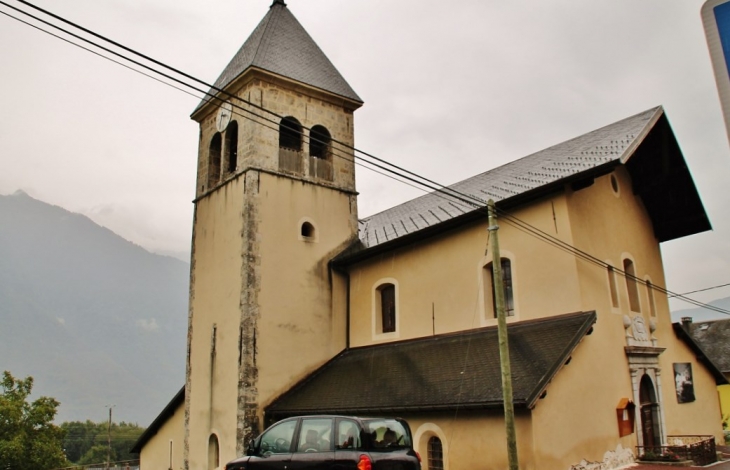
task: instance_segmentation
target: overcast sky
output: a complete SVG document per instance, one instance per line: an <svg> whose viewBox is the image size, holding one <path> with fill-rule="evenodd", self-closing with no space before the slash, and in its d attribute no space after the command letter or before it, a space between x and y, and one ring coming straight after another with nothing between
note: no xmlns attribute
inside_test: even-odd
<svg viewBox="0 0 730 470"><path fill-rule="evenodd" d="M613 0L609 2L524 0L520 2L473 0L287 0L291 10L366 104L356 112L356 147L442 183L452 183L661 104L665 108L715 230L662 244L669 290L683 292L730 282L730 154L700 15L702 0ZM165 86L0 14L0 195L21 189L38 199L87 215L121 235L155 252L189 251L199 128L188 117L200 99ZM212 83L265 14L271 0L36 0L35 4ZM423 193L359 167L358 180L360 216L367 216ZM727 287L695 296L703 302L730 295Z"/></svg>

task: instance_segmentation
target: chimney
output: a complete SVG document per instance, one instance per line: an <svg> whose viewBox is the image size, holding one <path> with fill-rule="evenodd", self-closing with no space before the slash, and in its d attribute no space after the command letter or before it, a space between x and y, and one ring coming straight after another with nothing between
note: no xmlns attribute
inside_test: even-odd
<svg viewBox="0 0 730 470"><path fill-rule="evenodd" d="M691 317L682 317L681 320L682 327L686 330L689 331L689 328L693 321L693 318Z"/></svg>

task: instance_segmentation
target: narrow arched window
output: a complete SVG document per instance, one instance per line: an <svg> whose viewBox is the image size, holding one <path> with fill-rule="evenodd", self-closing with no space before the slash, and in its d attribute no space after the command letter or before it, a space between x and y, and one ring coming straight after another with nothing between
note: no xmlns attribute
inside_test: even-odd
<svg viewBox="0 0 730 470"><path fill-rule="evenodd" d="M441 440L435 436L431 436L428 441L428 470L444 470L443 453L443 449Z"/></svg>
<svg viewBox="0 0 730 470"><path fill-rule="evenodd" d="M216 185L220 181L221 159L221 150L222 138L220 133L216 133L211 140L209 148L208 180L208 184L209 188Z"/></svg>
<svg viewBox="0 0 730 470"><path fill-rule="evenodd" d="M616 284L615 273L613 266L607 266L607 271L609 287L610 294L612 306L614 308L619 308L618 292Z"/></svg>
<svg viewBox="0 0 730 470"><path fill-rule="evenodd" d="M652 317L656 317L657 313L656 310L656 306L654 296L654 288L652 282L646 279L646 283L648 298L650 314Z"/></svg>
<svg viewBox="0 0 730 470"><path fill-rule="evenodd" d="M226 130L225 136L226 140L226 172L231 173L235 172L237 166L238 146L238 125L236 121L231 121Z"/></svg>
<svg viewBox="0 0 730 470"><path fill-rule="evenodd" d="M379 318L380 333L391 333L396 331L396 290L394 284L387 283L378 287L377 292L378 293L377 297Z"/></svg>
<svg viewBox="0 0 730 470"><path fill-rule="evenodd" d="M309 222L304 222L301 226L300 233L302 237L307 238L313 238L315 234L315 229L313 225Z"/></svg>
<svg viewBox="0 0 730 470"><path fill-rule="evenodd" d="M215 434L211 434L209 438L208 449L208 470L212 470L218 468L220 464L219 445L218 438Z"/></svg>
<svg viewBox="0 0 730 470"><path fill-rule="evenodd" d="M635 269L633 261L627 258L623 262L629 302L630 310L634 312L641 312L640 307L638 287Z"/></svg>
<svg viewBox="0 0 730 470"><path fill-rule="evenodd" d="M320 125L314 125L310 131L310 136L309 153L311 157L323 159L328 159L331 140L331 136L328 130L324 127Z"/></svg>
<svg viewBox="0 0 730 470"><path fill-rule="evenodd" d="M297 151L301 151L302 147L302 126L296 118L289 116L281 119L279 133L279 147Z"/></svg>
<svg viewBox="0 0 730 470"><path fill-rule="evenodd" d="M504 297L505 311L505 316L514 316L515 312L514 301L512 272L510 259L506 258L501 258L500 264L502 275ZM485 303L491 307L494 318L497 318L497 310L496 303L495 286L492 263L490 263L485 267L484 278L488 285L484 286L485 297L488 297L488 292L491 293L491 299ZM485 304L485 309L489 308Z"/></svg>

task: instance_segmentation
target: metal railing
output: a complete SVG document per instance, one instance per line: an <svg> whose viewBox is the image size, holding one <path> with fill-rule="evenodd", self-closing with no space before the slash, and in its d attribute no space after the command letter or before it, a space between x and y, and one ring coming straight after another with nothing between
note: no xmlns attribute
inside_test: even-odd
<svg viewBox="0 0 730 470"><path fill-rule="evenodd" d="M667 436L667 445L663 446L637 446L637 453L640 460L671 461L691 460L697 465L703 466L717 461L716 446L714 436L700 435L676 435L674 436Z"/></svg>

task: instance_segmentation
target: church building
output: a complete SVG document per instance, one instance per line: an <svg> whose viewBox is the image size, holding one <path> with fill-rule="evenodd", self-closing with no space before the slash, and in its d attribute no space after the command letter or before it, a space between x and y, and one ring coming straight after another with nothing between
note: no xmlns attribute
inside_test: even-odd
<svg viewBox="0 0 730 470"><path fill-rule="evenodd" d="M354 112L364 104L281 0L276 0L191 116L200 126L192 247L185 385L136 444L143 469L214 470L245 453L248 441L281 418L305 414L336 414L403 417L410 423L424 469L506 469L507 455L491 263L500 263L504 282L520 468L527 470L612 469L633 461L643 446L662 446L678 435L723 437L716 385L728 383L720 370L698 352L689 335L677 335L671 321L659 243L712 229L664 109L656 107L366 218L358 217L354 141ZM488 246L486 200L496 200L501 256L494 260Z"/></svg>

